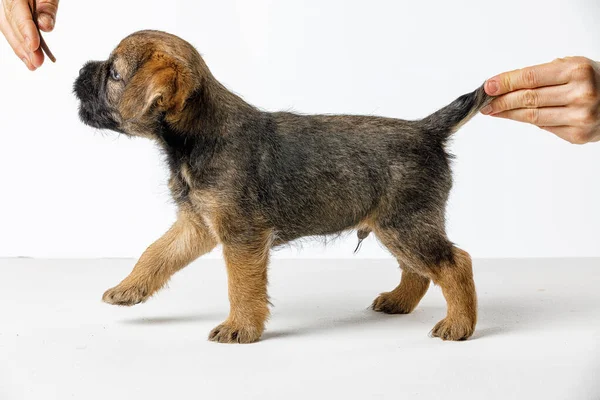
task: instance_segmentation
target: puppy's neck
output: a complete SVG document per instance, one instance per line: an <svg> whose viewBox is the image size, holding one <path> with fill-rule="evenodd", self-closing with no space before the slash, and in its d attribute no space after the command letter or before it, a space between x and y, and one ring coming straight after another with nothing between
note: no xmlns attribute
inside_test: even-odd
<svg viewBox="0 0 600 400"><path fill-rule="evenodd" d="M202 81L198 88L194 90L186 102L182 112L176 115L165 115L164 122L170 129L171 133L176 133L184 137L218 137L227 135L228 125L240 120L252 118L260 114L260 111L227 89L209 73Z"/></svg>
<svg viewBox="0 0 600 400"><path fill-rule="evenodd" d="M190 159L208 161L210 157L216 153L222 144L228 140L228 136L239 127L240 121L247 121L259 118L261 112L227 89L209 73L203 80L202 84L192 94L187 100L182 112L177 115L164 115L158 129L159 142L167 154L172 168L177 169L178 165L184 162L190 162Z"/></svg>

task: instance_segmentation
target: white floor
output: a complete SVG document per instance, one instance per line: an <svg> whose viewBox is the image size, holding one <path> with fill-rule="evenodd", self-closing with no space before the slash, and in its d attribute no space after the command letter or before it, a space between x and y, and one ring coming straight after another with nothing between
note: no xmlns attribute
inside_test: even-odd
<svg viewBox="0 0 600 400"><path fill-rule="evenodd" d="M249 345L223 345L206 341L209 330L225 318L228 310L224 265L218 260L200 260L175 276L169 287L146 303L128 309L101 304L100 295L128 273L135 260L112 259L90 260L62 260L0 259L0 400L104 399L429 399L600 399L600 290L600 259L546 260L475 260L475 273L479 296L480 318L475 336L467 342L451 343L427 337L428 332L445 313L445 304L439 288L433 286L413 315L387 316L366 309L378 292L393 288L400 277L393 260L274 260L271 266L270 293L275 307L262 342Z"/></svg>

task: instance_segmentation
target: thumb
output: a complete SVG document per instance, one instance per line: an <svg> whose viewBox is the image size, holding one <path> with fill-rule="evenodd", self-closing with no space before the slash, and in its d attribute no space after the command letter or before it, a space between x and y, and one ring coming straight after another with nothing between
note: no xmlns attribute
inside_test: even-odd
<svg viewBox="0 0 600 400"><path fill-rule="evenodd" d="M38 25L40 29L45 32L49 32L53 30L55 24L57 11L58 9L59 0L33 0L36 1L37 13Z"/></svg>

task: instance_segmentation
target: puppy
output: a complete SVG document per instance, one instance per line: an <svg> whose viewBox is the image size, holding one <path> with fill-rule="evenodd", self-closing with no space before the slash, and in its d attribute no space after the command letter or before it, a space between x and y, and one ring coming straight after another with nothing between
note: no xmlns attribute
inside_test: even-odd
<svg viewBox="0 0 600 400"><path fill-rule="evenodd" d="M118 285L103 294L105 303L128 306L143 302L161 288L173 274L221 243L227 267L230 307L229 317L209 333L209 340L225 343L247 343L259 340L270 312L267 291L267 271L270 249L305 236L329 235L356 228L361 238L373 232L403 268L401 281L394 290L380 294L371 305L375 311L394 314L410 313L424 296L431 281L440 286L448 305L447 316L435 325L430 334L445 340L464 340L471 336L476 324L476 297L470 254L454 246L445 233L445 207L452 182L449 157L444 147L450 135L491 100L480 87L420 121L408 121L381 117L342 115L301 115L285 112L266 113L245 102L215 79L197 51L189 43L173 35L156 31L140 31L125 38L105 62L87 62L73 87L80 102L80 118L90 126L153 139L164 151L170 172L169 188L178 207L178 218L171 228L144 252L131 273Z"/></svg>

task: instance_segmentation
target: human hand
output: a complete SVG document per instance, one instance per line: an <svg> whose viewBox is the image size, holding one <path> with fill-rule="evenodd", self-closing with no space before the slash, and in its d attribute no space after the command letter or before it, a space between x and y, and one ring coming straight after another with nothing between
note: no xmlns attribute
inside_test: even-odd
<svg viewBox="0 0 600 400"><path fill-rule="evenodd" d="M584 57L566 57L549 63L503 73L487 80L485 84L485 90L489 95L498 96L480 112L484 114L533 124L574 144L582 144L600 140L600 64Z"/></svg>
<svg viewBox="0 0 600 400"><path fill-rule="evenodd" d="M29 1L27 0L1 0L0 15L0 30L5 37L15 53L25 64L32 71L40 67L44 61L44 54L41 48L41 38L34 23ZM35 1L38 27L45 32L53 31L59 0L30 0Z"/></svg>

